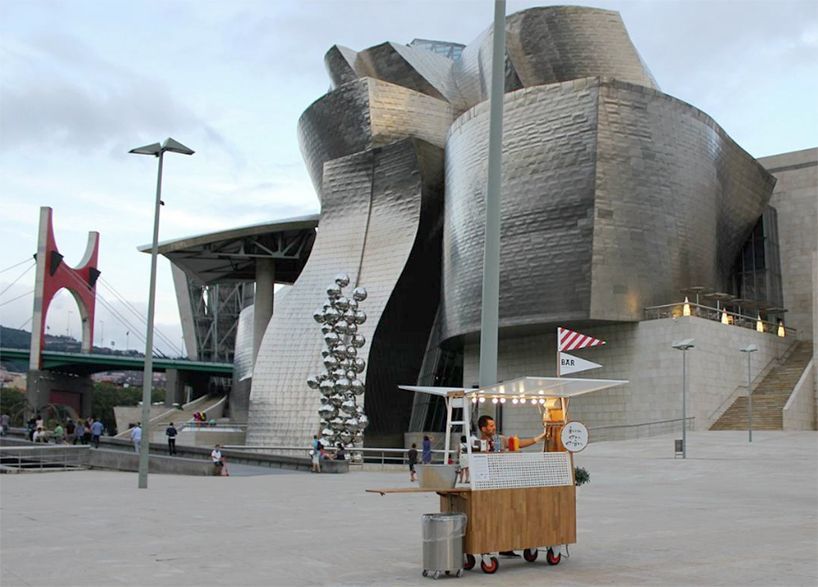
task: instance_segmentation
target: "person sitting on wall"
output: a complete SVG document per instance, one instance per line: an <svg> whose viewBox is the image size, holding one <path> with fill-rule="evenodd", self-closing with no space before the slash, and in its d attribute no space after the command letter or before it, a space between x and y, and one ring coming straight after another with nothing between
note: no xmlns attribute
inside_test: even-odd
<svg viewBox="0 0 818 587"><path fill-rule="evenodd" d="M40 425L34 432L32 438L33 442L38 443L47 443L48 439L47 432Z"/></svg>
<svg viewBox="0 0 818 587"><path fill-rule="evenodd" d="M342 443L338 443L337 445L337 449L334 456L334 460L346 460L346 452Z"/></svg>
<svg viewBox="0 0 818 587"><path fill-rule="evenodd" d="M220 444L216 444L211 454L211 459L214 467L213 474L215 476L228 476L225 464L225 460L221 452L221 448Z"/></svg>

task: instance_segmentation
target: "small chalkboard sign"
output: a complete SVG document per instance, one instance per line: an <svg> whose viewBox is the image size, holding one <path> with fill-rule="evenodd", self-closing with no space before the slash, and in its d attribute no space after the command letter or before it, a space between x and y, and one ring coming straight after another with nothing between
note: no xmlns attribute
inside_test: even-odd
<svg viewBox="0 0 818 587"><path fill-rule="evenodd" d="M563 428L561 434L561 441L566 450L573 453L582 451L588 445L588 431L585 425L577 421L573 421L567 423Z"/></svg>

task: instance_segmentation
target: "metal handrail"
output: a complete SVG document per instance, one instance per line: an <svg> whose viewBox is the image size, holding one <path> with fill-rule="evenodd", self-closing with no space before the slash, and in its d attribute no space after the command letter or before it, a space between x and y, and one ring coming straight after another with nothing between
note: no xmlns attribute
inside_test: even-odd
<svg viewBox="0 0 818 587"><path fill-rule="evenodd" d="M677 419L672 419L632 424L614 425L591 427L588 428L589 432L593 431L626 428L635 428L639 427L663 424L676 423L681 422L682 418L675 418ZM696 420L694 416L690 416L685 418L689 430L692 429L692 423Z"/></svg>
<svg viewBox="0 0 818 587"><path fill-rule="evenodd" d="M348 454L358 452L367 454L380 455L380 464L387 464L387 462L398 464L404 464L406 461L406 454L411 449L401 448L377 447L364 447L360 448L354 448L347 450ZM312 449L311 447L297 446L283 446L263 445L259 446L239 445L223 445L221 449L230 450L241 450L254 452L271 451L281 452L283 451L308 454ZM441 456L446 452L442 449L432 449L433 461L437 460L442 463L445 457ZM335 452L337 449L333 447L325 447L326 452ZM399 453L395 456L386 456L388 453ZM440 459L434 459L435 455L439 455Z"/></svg>
<svg viewBox="0 0 818 587"><path fill-rule="evenodd" d="M0 447L0 455L3 459L16 458L16 465L17 469L23 469L23 460L27 460L27 465L33 465L32 461L36 461L37 467L30 466L24 467L28 469L37 468L41 470L47 467L55 466L63 469L80 466L83 460L78 456L79 451L88 452L89 446L57 445L45 445L41 446L8 446ZM76 457L69 460L69 456Z"/></svg>
<svg viewBox="0 0 818 587"><path fill-rule="evenodd" d="M751 329L755 329L759 318L731 311L723 307L718 308L704 305L693 302L687 302L692 316L715 321L720 321L725 311L731 320L731 325ZM646 320L666 318L670 317L677 318L683 316L684 301L675 303L645 307L643 311ZM779 324L762 319L765 333L776 335ZM786 337L797 337L797 329L783 325Z"/></svg>

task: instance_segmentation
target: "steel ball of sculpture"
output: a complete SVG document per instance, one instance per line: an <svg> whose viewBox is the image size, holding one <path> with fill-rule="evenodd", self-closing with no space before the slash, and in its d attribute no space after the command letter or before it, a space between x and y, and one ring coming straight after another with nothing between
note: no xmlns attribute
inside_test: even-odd
<svg viewBox="0 0 818 587"><path fill-rule="evenodd" d="M327 371L307 378L307 385L321 394L321 402L318 412L321 429L320 433L321 441L326 446L343 445L347 448L361 447L363 442L363 431L369 422L362 407L357 402L357 397L363 395L366 386L357 376L367 368L365 360L359 357L359 350L367 343L364 335L358 333L358 326L366 322L366 313L359 309L359 303L365 301L368 294L364 287L354 287L350 297L344 296L343 289L350 285L350 277L343 272L334 277L334 283L326 288L327 302L312 314L315 322L321 325L321 332L326 348L321 351L322 363ZM361 453L352 453L353 460L361 460Z"/></svg>

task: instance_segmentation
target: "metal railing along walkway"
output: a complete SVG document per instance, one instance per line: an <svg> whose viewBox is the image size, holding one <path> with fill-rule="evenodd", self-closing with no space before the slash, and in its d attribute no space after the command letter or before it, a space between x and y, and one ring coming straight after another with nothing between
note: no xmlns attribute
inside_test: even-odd
<svg viewBox="0 0 818 587"><path fill-rule="evenodd" d="M88 460L90 446L56 445L44 445L42 446L6 446L0 447L0 467L8 469L14 469L18 471L35 471L40 472L47 471L70 470L85 468Z"/></svg>

